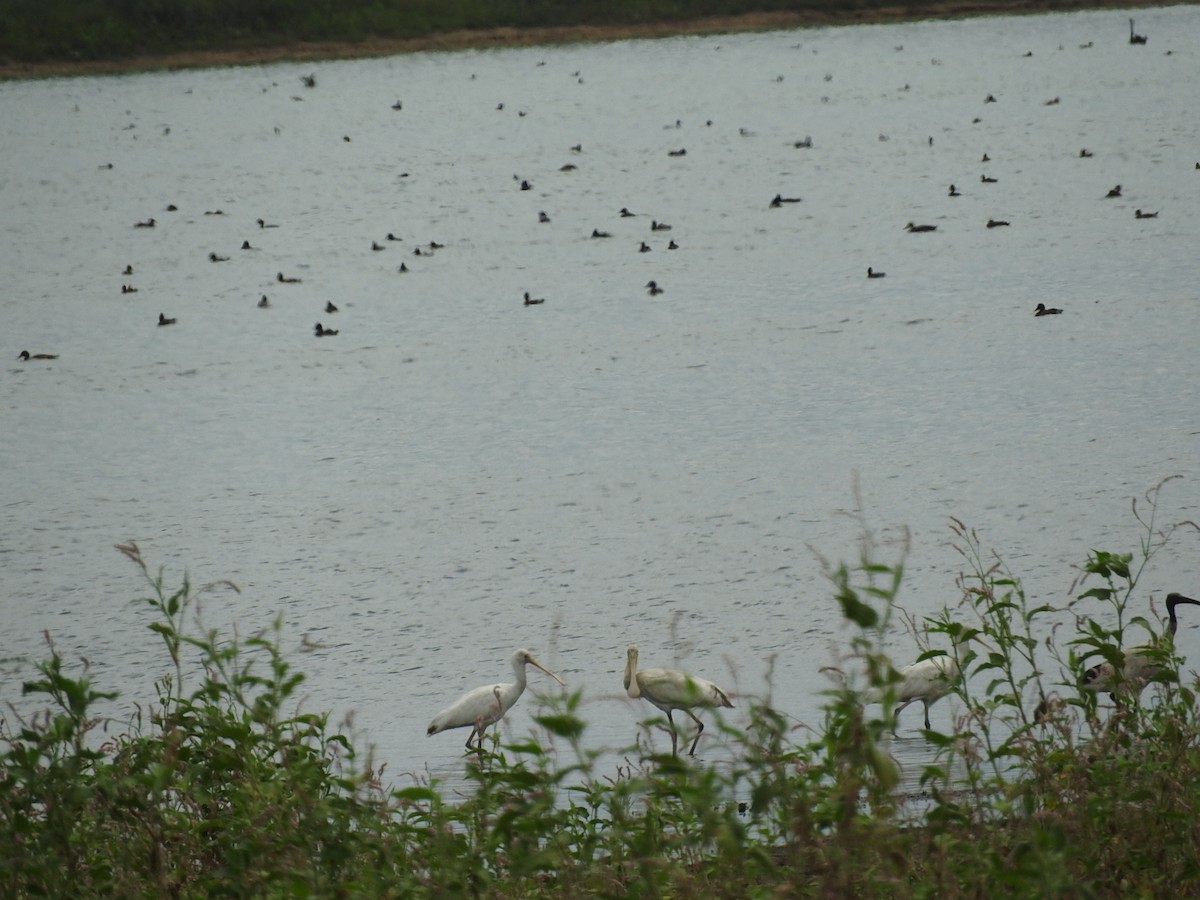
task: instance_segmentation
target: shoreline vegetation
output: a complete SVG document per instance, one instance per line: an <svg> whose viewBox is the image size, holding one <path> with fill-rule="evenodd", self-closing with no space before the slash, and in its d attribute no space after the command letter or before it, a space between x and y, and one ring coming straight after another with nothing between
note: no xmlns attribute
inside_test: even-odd
<svg viewBox="0 0 1200 900"><path fill-rule="evenodd" d="M664 2L617 4L556 0L535 4L501 1L481 10L469 1L424 3L338 3L334 0L252 0L214 13L215 4L199 0L167 5L135 0L108 4L99 12L83 0L59 0L53 17L37 4L21 4L0 20L0 81L58 76L105 75L147 71L264 64L280 62L381 57L416 52L496 48L761 31L979 16L1059 13L1095 9L1133 9L1171 4L1145 0L914 0L905 4L888 0L809 0L800 3Z"/></svg>
<svg viewBox="0 0 1200 900"><path fill-rule="evenodd" d="M1015 574L965 524L953 519L954 546L962 556L958 605L918 622L897 605L907 546L877 546L864 522L857 563L821 563L851 637L829 682L821 723L804 726L770 703L770 692L739 694L737 723L713 710L706 718L732 755L727 763L671 754L664 748L662 714L629 724L631 739L613 768L586 742L581 690L524 704L535 725L525 736L499 727L463 758L463 782L452 787L425 773L383 771L323 714L298 711L302 678L283 653L282 617L250 639L202 628L196 603L207 592L239 589L228 581L170 591L131 541L116 548L139 568L159 649L157 699L139 698L126 722L99 716L92 706L117 697L94 686L87 660L64 660L47 633L48 653L22 688L47 708L23 715L11 707L0 718L0 864L9 896L20 897L661 897L993 897L1000 884L1014 897L1196 897L1200 874L1200 729L1194 672L1181 679L1173 607L1166 626L1139 581L1154 556L1177 536L1195 541L1196 522L1157 523L1159 492L1172 475L1132 504L1141 548L1130 554L1091 550L1062 606L1030 601ZM888 634L904 623L931 660L956 647L936 691L958 699L953 731L917 730L913 711L904 720L904 740L928 742L934 756L922 769L920 797L905 792L890 741L910 677L895 671L884 650ZM1101 669L1112 674L1102 687L1087 688Z"/></svg>

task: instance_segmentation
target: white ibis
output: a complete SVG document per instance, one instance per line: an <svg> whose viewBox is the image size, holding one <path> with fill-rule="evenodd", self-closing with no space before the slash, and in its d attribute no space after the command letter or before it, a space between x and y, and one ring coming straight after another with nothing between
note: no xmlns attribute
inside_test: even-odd
<svg viewBox="0 0 1200 900"><path fill-rule="evenodd" d="M672 710L681 709L699 726L697 733L688 755L693 755L700 736L704 729L703 723L691 710L697 707L718 708L734 708L726 692L713 683L677 670L658 668L649 668L638 670L638 649L636 645L630 645L627 652L627 662L624 675L624 684L630 698L643 698L667 714L671 729L673 756L678 754L678 736L674 727Z"/></svg>
<svg viewBox="0 0 1200 900"><path fill-rule="evenodd" d="M1200 601L1175 593L1169 593L1166 599L1168 618L1167 636L1154 644L1135 647L1125 653L1123 669L1118 673L1110 662L1103 662L1086 670L1083 677L1083 687L1094 692L1108 692L1113 701L1119 703L1117 695L1118 691L1138 696L1154 676L1164 668L1163 657L1172 644L1178 625L1176 607L1182 603L1200 606Z"/></svg>
<svg viewBox="0 0 1200 900"><path fill-rule="evenodd" d="M899 715L909 704L920 700L924 707L924 725L926 730L930 730L929 707L939 699L949 693L961 672L961 661L966 655L968 641L978 640L974 633L964 629L954 638L952 654L923 659L898 671L899 679L894 685L895 697L898 704L894 712L893 736ZM881 688L872 688L863 696L866 703L878 703L883 701L885 691Z"/></svg>
<svg viewBox="0 0 1200 900"><path fill-rule="evenodd" d="M522 649L515 652L512 658L512 664L515 680L512 684L488 684L467 692L460 699L437 715L428 726L427 735L432 735L446 730L468 726L472 728L465 745L468 750L472 749L472 741L478 736L477 748L481 749L484 733L488 726L502 719L524 692L526 685L526 666L531 665L547 674L561 685L565 684L561 678L541 665L528 650Z"/></svg>

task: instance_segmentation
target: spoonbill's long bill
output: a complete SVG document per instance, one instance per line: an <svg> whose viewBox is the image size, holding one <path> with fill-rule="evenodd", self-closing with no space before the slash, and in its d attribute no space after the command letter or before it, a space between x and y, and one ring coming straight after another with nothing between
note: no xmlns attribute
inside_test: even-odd
<svg viewBox="0 0 1200 900"><path fill-rule="evenodd" d="M526 666L531 665L547 674L561 685L566 684L559 676L542 666L528 650L520 649L511 657L515 681L509 684L500 683L481 686L464 694L460 699L437 715L428 726L427 735L431 735L447 730L470 726L471 730L465 745L468 750L472 749L472 742L478 737L476 748L482 748L484 733L488 726L502 719L524 692L526 685Z"/></svg>
<svg viewBox="0 0 1200 900"><path fill-rule="evenodd" d="M712 682L676 670L660 668L649 668L638 670L638 649L636 645L630 645L627 652L627 661L624 677L624 684L630 697L645 699L667 714L671 729L673 756L678 754L678 738L673 721L672 710L681 709L698 725L698 730L688 754L693 755L700 736L704 729L703 723L691 710L698 707L715 708L719 707L732 708L733 704L725 692Z"/></svg>

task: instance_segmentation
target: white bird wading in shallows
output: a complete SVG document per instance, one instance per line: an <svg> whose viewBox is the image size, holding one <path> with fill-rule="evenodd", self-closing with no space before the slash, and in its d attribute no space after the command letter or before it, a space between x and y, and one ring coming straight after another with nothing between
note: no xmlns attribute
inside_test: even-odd
<svg viewBox="0 0 1200 900"><path fill-rule="evenodd" d="M1152 643L1131 648L1124 653L1123 667L1119 670L1108 660L1085 670L1083 677L1083 688L1098 693L1108 693L1115 703L1120 704L1119 693L1131 696L1136 700L1151 680L1166 668L1173 650L1173 642L1178 626L1176 607L1180 604L1200 605L1200 601L1173 592L1167 595L1168 626L1166 633Z"/></svg>
<svg viewBox="0 0 1200 900"><path fill-rule="evenodd" d="M897 671L890 685L870 688L861 694L862 703L883 703L889 691L893 693L896 704L892 720L892 735L896 735L899 714L912 703L920 701L924 708L924 728L930 731L929 707L951 691L960 677L963 665L968 661L969 643L975 641L984 644L974 629L959 626L953 640L953 654L939 651ZM823 667L822 671L829 672L840 684L845 685L845 674L835 667Z"/></svg>
<svg viewBox="0 0 1200 900"><path fill-rule="evenodd" d="M681 709L699 726L688 755L693 755L704 727L703 723L691 710L696 707L717 708L734 708L726 692L712 682L676 670L660 668L649 668L638 670L638 649L636 645L630 645L627 652L627 662L624 675L624 684L629 696L634 699L643 698L667 714L671 734L673 756L678 754L678 736L673 721L672 710Z"/></svg>
<svg viewBox="0 0 1200 900"><path fill-rule="evenodd" d="M437 715L427 728L427 736L451 729L472 726L465 745L468 750L472 749L472 741L478 736L477 749L482 749L484 733L489 725L499 721L517 701L526 688L526 665L532 665L547 674L561 685L566 685L561 678L541 665L528 650L522 649L513 654L512 661L515 682L510 684L496 683L482 686L466 693L460 699Z"/></svg>

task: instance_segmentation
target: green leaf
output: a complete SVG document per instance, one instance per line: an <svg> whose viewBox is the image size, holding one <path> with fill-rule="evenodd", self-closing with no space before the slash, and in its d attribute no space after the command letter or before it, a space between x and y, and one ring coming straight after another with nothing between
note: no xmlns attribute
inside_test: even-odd
<svg viewBox="0 0 1200 900"><path fill-rule="evenodd" d="M581 736L585 728L585 722L578 717L570 714L557 714L534 715L534 721L555 735L563 738L574 739Z"/></svg>
<svg viewBox="0 0 1200 900"><path fill-rule="evenodd" d="M413 802L439 802L441 798L439 794L431 788L422 786L413 786L392 791L392 797L397 800L401 800Z"/></svg>
<svg viewBox="0 0 1200 900"><path fill-rule="evenodd" d="M853 591L847 591L838 596L839 601L842 607L843 615L855 624L862 628L872 628L878 623L878 615L872 607L860 601Z"/></svg>

